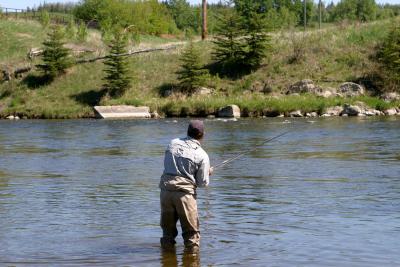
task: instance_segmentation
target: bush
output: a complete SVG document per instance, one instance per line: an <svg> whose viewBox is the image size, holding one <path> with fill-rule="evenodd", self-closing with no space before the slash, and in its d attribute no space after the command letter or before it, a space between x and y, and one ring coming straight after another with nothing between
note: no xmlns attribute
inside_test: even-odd
<svg viewBox="0 0 400 267"><path fill-rule="evenodd" d="M71 17L68 22L67 26L66 27L66 31L67 37L72 38L70 39L74 39L77 33L77 30L75 22L73 18Z"/></svg>
<svg viewBox="0 0 400 267"><path fill-rule="evenodd" d="M45 10L41 10L43 11L40 11L39 21L42 25L44 27L48 27L50 23L50 14Z"/></svg>
<svg viewBox="0 0 400 267"><path fill-rule="evenodd" d="M120 28L125 28L130 26L134 26L136 33L153 34L169 33L175 30L176 26L166 6L156 0L140 1L108 0L85 0L73 10L76 18L89 22L88 21L94 20L98 22L103 33L109 34Z"/></svg>

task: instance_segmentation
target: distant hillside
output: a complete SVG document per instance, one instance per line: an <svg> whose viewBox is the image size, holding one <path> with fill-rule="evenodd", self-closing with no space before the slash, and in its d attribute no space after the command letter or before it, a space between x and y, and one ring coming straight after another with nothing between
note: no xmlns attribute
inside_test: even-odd
<svg viewBox="0 0 400 267"><path fill-rule="evenodd" d="M305 33L298 31L277 32L272 34L272 46L262 67L255 72L236 79L214 76L209 79L208 86L216 91L212 97L205 96L188 98L178 95L166 98L160 97L160 92L173 88L177 81L176 72L179 68L180 48L171 50L140 55L130 57L131 67L131 75L135 78L132 87L119 99L102 99L103 66L101 61L73 66L67 73L50 84L42 84L36 79L39 75L36 71L0 84L0 115L4 117L11 113L17 113L29 117L62 118L93 117L92 106L96 104L145 104L160 112L175 110L179 116L182 106L194 109L213 109L236 100L243 108L247 102L250 108L259 109L266 108L263 99L268 96L261 96L251 93L256 83L267 85L272 93L285 92L289 85L304 79L310 79L322 87L336 87L344 81L355 81L373 89L372 75L377 66L373 59L376 46L386 35L391 24L400 22L398 18L394 20L377 21L366 24L348 24L333 25L320 30L313 30ZM35 22L20 20L0 20L0 68L13 68L20 65L35 66L41 59L28 60L27 54L31 48L40 48L47 30ZM67 46L77 50L84 48L94 52L83 55L88 58L103 55L107 48L98 32L90 31L87 40L83 43L70 39ZM143 37L140 45L132 46L131 50L141 47L157 47L162 44L178 42L180 40L151 37ZM207 64L212 62L211 56L213 45L211 41L195 42L201 50L203 63ZM294 109L294 106L281 108Z"/></svg>

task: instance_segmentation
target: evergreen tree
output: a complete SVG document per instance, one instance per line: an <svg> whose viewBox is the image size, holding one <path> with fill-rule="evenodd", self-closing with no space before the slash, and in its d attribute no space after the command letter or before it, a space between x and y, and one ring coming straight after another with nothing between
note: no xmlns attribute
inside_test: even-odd
<svg viewBox="0 0 400 267"><path fill-rule="evenodd" d="M104 78L105 82L104 86L106 89L109 96L113 97L120 96L130 87L131 79L129 75L129 65L126 57L119 55L126 53L127 39L125 35L117 30L111 42L110 47L110 51L105 61L104 60L105 67L104 71L106 75Z"/></svg>
<svg viewBox="0 0 400 267"><path fill-rule="evenodd" d="M184 51L180 59L182 63L181 68L182 69L177 72L178 76L178 80L180 81L180 85L184 91L184 92L189 94L193 93L196 88L200 86L204 85L208 72L202 65L200 62L200 55L198 50L194 46L193 42L190 42L186 49Z"/></svg>
<svg viewBox="0 0 400 267"><path fill-rule="evenodd" d="M195 31L197 30L198 23L195 16L194 10L186 0L169 0L165 3L170 11L178 29L182 30L190 28Z"/></svg>
<svg viewBox="0 0 400 267"><path fill-rule="evenodd" d="M44 50L42 58L44 63L36 66L49 78L52 79L61 74L65 73L66 69L71 66L71 62L69 56L69 49L65 48L63 40L64 34L60 26L54 26L48 34L48 38L43 42Z"/></svg>
<svg viewBox="0 0 400 267"><path fill-rule="evenodd" d="M221 25L218 29L218 35L215 42L216 48L214 55L215 62L222 64L223 70L229 74L240 73L244 73L250 71L259 67L266 55L266 51L269 45L269 38L266 32L266 13L262 4L264 2L258 2L254 0L241 0L236 2L236 9L226 14L221 21Z"/></svg>
<svg viewBox="0 0 400 267"><path fill-rule="evenodd" d="M244 64L244 60L246 52L246 45L243 38L244 32L242 28L242 20L234 10L227 10L218 20L218 24L216 28L216 34L214 43L215 45L215 50L213 53L213 58L217 64L221 65L223 72L231 72L233 68L239 67Z"/></svg>
<svg viewBox="0 0 400 267"><path fill-rule="evenodd" d="M266 55L266 51L269 46L270 39L265 30L265 22L262 14L257 13L253 11L251 17L247 20L246 27L248 35L245 38L248 47L247 51L245 55L245 63L250 69L254 69L258 68L261 64Z"/></svg>
<svg viewBox="0 0 400 267"><path fill-rule="evenodd" d="M400 26L395 24L393 28L390 32L388 36L384 41L380 50L378 53L379 58L390 79L398 86L400 85Z"/></svg>

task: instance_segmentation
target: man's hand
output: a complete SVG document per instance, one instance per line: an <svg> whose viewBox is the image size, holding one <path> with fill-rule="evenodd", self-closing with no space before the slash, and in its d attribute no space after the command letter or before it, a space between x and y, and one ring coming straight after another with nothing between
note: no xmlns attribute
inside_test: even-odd
<svg viewBox="0 0 400 267"><path fill-rule="evenodd" d="M209 170L209 175L211 176L213 174L214 170L213 166L212 168L211 166Z"/></svg>

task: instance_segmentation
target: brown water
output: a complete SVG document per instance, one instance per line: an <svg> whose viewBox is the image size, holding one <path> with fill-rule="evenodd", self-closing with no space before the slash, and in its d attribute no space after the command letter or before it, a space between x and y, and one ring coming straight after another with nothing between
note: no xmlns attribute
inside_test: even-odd
<svg viewBox="0 0 400 267"><path fill-rule="evenodd" d="M400 120L395 118L338 118L334 119L319 119L312 123L304 119L292 120L287 123L282 119L245 119L236 121L206 120L207 133L204 146L214 164L281 132L289 129L294 131L236 161L215 173L209 188L199 190L198 197L202 239L200 256L194 257L183 254L182 237L178 238L176 252L162 253L159 246L159 199L158 180L161 173L164 148L169 140L184 134L188 120L104 121L90 120L68 121L0 121L0 265L35 266L394 266L400 265L399 247L400 243Z"/></svg>

